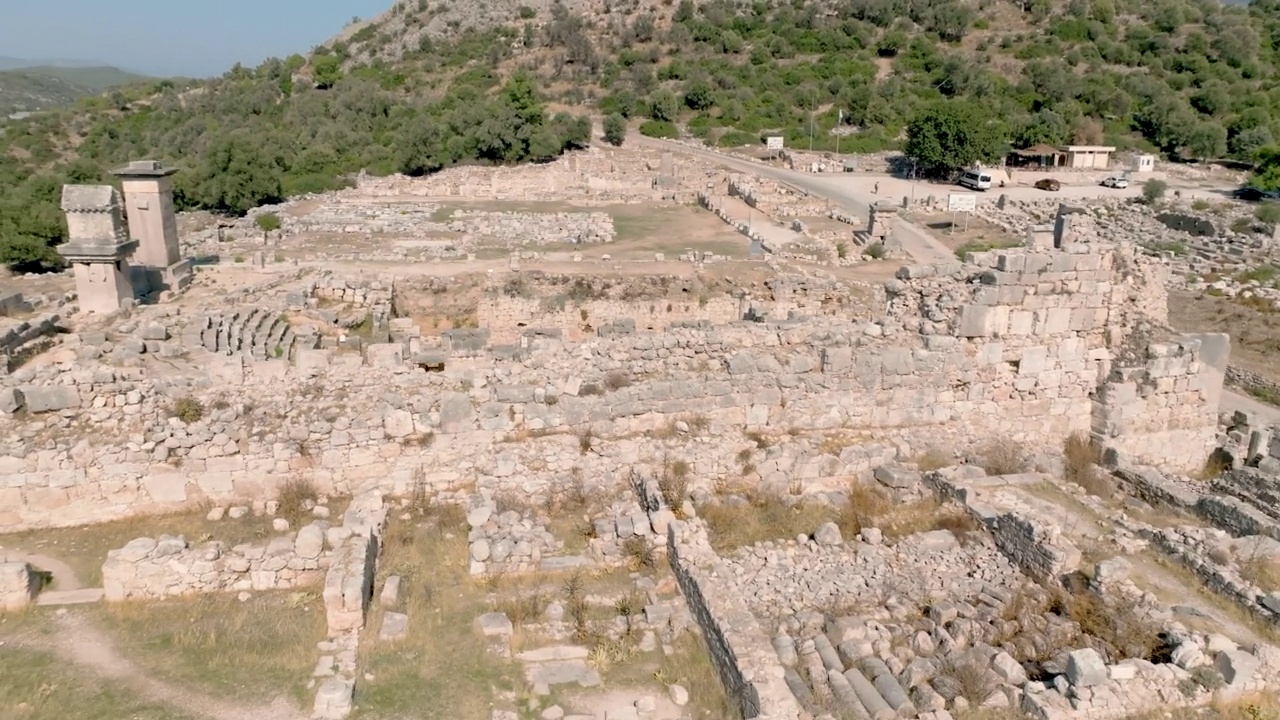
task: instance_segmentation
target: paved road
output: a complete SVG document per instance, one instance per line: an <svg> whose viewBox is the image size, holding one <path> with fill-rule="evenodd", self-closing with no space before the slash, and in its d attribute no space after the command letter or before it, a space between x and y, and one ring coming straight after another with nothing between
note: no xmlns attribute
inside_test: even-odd
<svg viewBox="0 0 1280 720"><path fill-rule="evenodd" d="M868 217L870 203L891 198L887 193L875 195L873 183L851 181L853 176L848 175L804 173L766 165L679 143L651 138L638 138L636 144L647 145L699 157L738 171L756 174L786 184L820 198L826 199L853 216L861 218ZM894 229L894 236L916 262L928 264L955 262L956 256L944 244L919 227L900 219Z"/></svg>

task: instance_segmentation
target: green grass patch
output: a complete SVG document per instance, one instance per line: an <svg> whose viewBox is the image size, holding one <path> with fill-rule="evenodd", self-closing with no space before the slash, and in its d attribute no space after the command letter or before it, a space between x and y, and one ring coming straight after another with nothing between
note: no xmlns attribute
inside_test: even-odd
<svg viewBox="0 0 1280 720"><path fill-rule="evenodd" d="M153 676L212 695L247 700L267 702L285 694L307 708L312 698L306 684L319 656L317 645L327 634L325 614L318 587L307 591L255 593L248 601L240 602L234 594L219 593L157 601L134 601L104 605L96 609L95 616L99 626L115 640L121 653Z"/></svg>
<svg viewBox="0 0 1280 720"><path fill-rule="evenodd" d="M361 640L360 674L371 673L375 679L361 683L358 718L417 718L424 720L489 717L500 692L514 692L524 684L519 667L487 650L485 639L473 628L476 617L488 611L483 583L470 577L466 531L460 514L446 513L443 519L423 524L394 519L385 533L379 577L402 576L401 609L409 618L408 637L397 643L384 643L377 638L384 611L374 607Z"/></svg>
<svg viewBox="0 0 1280 720"><path fill-rule="evenodd" d="M19 720L99 720L103 718L116 718L134 720L187 720L195 717L183 713L180 709L146 700L133 692L122 682L98 679L51 653L6 644L0 656L0 718Z"/></svg>

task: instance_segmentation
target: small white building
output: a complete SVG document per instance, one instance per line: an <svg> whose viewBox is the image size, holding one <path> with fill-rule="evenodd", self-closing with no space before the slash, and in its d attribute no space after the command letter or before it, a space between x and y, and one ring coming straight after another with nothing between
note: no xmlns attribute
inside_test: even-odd
<svg viewBox="0 0 1280 720"><path fill-rule="evenodd" d="M1116 148L1108 146L1079 146L1070 145L1061 147L1065 155L1065 167L1073 169L1092 170L1104 170L1108 168L1111 153L1115 152Z"/></svg>
<svg viewBox="0 0 1280 720"><path fill-rule="evenodd" d="M1132 172L1136 174L1150 173L1154 172L1155 156L1148 154L1140 154L1133 159Z"/></svg>

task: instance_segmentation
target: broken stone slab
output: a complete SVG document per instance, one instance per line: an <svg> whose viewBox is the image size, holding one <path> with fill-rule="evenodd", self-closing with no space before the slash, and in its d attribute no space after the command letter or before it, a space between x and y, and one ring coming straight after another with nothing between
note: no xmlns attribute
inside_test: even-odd
<svg viewBox="0 0 1280 720"><path fill-rule="evenodd" d="M31 604L36 591L35 576L30 565L25 562L5 562L0 564L0 611L15 611L23 609Z"/></svg>
<svg viewBox="0 0 1280 720"><path fill-rule="evenodd" d="M294 543L294 551L299 557L307 559L316 559L322 554L325 540L325 533L320 525L313 523L303 527L299 532Z"/></svg>
<svg viewBox="0 0 1280 720"><path fill-rule="evenodd" d="M1241 650L1230 650L1220 652L1214 662L1214 666L1222 675L1228 685L1240 685L1251 681L1259 668L1260 664L1257 658L1250 654Z"/></svg>
<svg viewBox="0 0 1280 720"><path fill-rule="evenodd" d="M29 386L20 389L27 411L31 413L42 413L77 408L81 407L81 400L78 390L73 386L51 386L33 387Z"/></svg>
<svg viewBox="0 0 1280 720"><path fill-rule="evenodd" d="M584 660L588 658L590 653L589 649L583 646L564 645L540 648L523 652L516 655L516 659L529 663L537 663L572 660Z"/></svg>
<svg viewBox="0 0 1280 720"><path fill-rule="evenodd" d="M513 632L513 624L505 613L495 612L483 614L476 619L476 626L483 636L488 637L509 637Z"/></svg>
<svg viewBox="0 0 1280 720"><path fill-rule="evenodd" d="M9 387L0 389L0 412L12 414L23 408L25 404L23 392L16 388Z"/></svg>
<svg viewBox="0 0 1280 720"><path fill-rule="evenodd" d="M407 637L408 627L408 618L406 614L393 612L389 612L384 615L382 625L379 636L381 640L388 642L394 642L402 640Z"/></svg>
<svg viewBox="0 0 1280 720"><path fill-rule="evenodd" d="M921 481L921 476L919 472L906 467L891 465L885 465L875 468L874 475L875 480L888 487L896 489L908 489L917 487Z"/></svg>
<svg viewBox="0 0 1280 720"><path fill-rule="evenodd" d="M388 577L384 584L380 597L380 603L384 606L389 607L393 607L398 604L401 581L401 577L397 575L393 575Z"/></svg>
<svg viewBox="0 0 1280 720"><path fill-rule="evenodd" d="M602 681L598 672L587 664L583 659L558 661L530 663L526 665L525 672L527 681L531 684L544 684L548 686L571 684L576 684L581 687L598 687Z"/></svg>

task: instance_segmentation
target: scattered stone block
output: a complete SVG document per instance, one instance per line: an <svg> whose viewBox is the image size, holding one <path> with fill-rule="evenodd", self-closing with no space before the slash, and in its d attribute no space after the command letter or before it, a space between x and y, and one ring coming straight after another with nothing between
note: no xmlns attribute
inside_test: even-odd
<svg viewBox="0 0 1280 720"><path fill-rule="evenodd" d="M1218 654L1214 666L1229 685L1240 685L1251 681L1260 666L1257 658L1250 654L1241 650L1228 650Z"/></svg>
<svg viewBox="0 0 1280 720"><path fill-rule="evenodd" d="M828 522L817 529L814 534L814 541L820 545L829 546L840 545L843 541L839 527L833 522Z"/></svg>
<svg viewBox="0 0 1280 720"><path fill-rule="evenodd" d="M314 720L344 720L353 710L354 681L335 679L327 680L321 684L317 692L312 716Z"/></svg>
<svg viewBox="0 0 1280 720"><path fill-rule="evenodd" d="M379 636L381 640L388 642L394 642L402 640L407 637L408 627L408 618L406 614L393 612L388 612L384 614L383 621Z"/></svg>
<svg viewBox="0 0 1280 720"><path fill-rule="evenodd" d="M379 598L382 605L388 607L393 607L398 605L401 582L401 577L397 575L387 577Z"/></svg>
<svg viewBox="0 0 1280 720"><path fill-rule="evenodd" d="M1096 650L1090 648L1086 648L1070 652L1066 672L1067 679L1075 687L1086 688L1104 684L1108 681L1108 670L1106 664Z"/></svg>
<svg viewBox="0 0 1280 720"><path fill-rule="evenodd" d="M504 613L494 612L482 615L477 618L476 623L477 628L484 637L509 637L513 632L513 625L510 619Z"/></svg>

